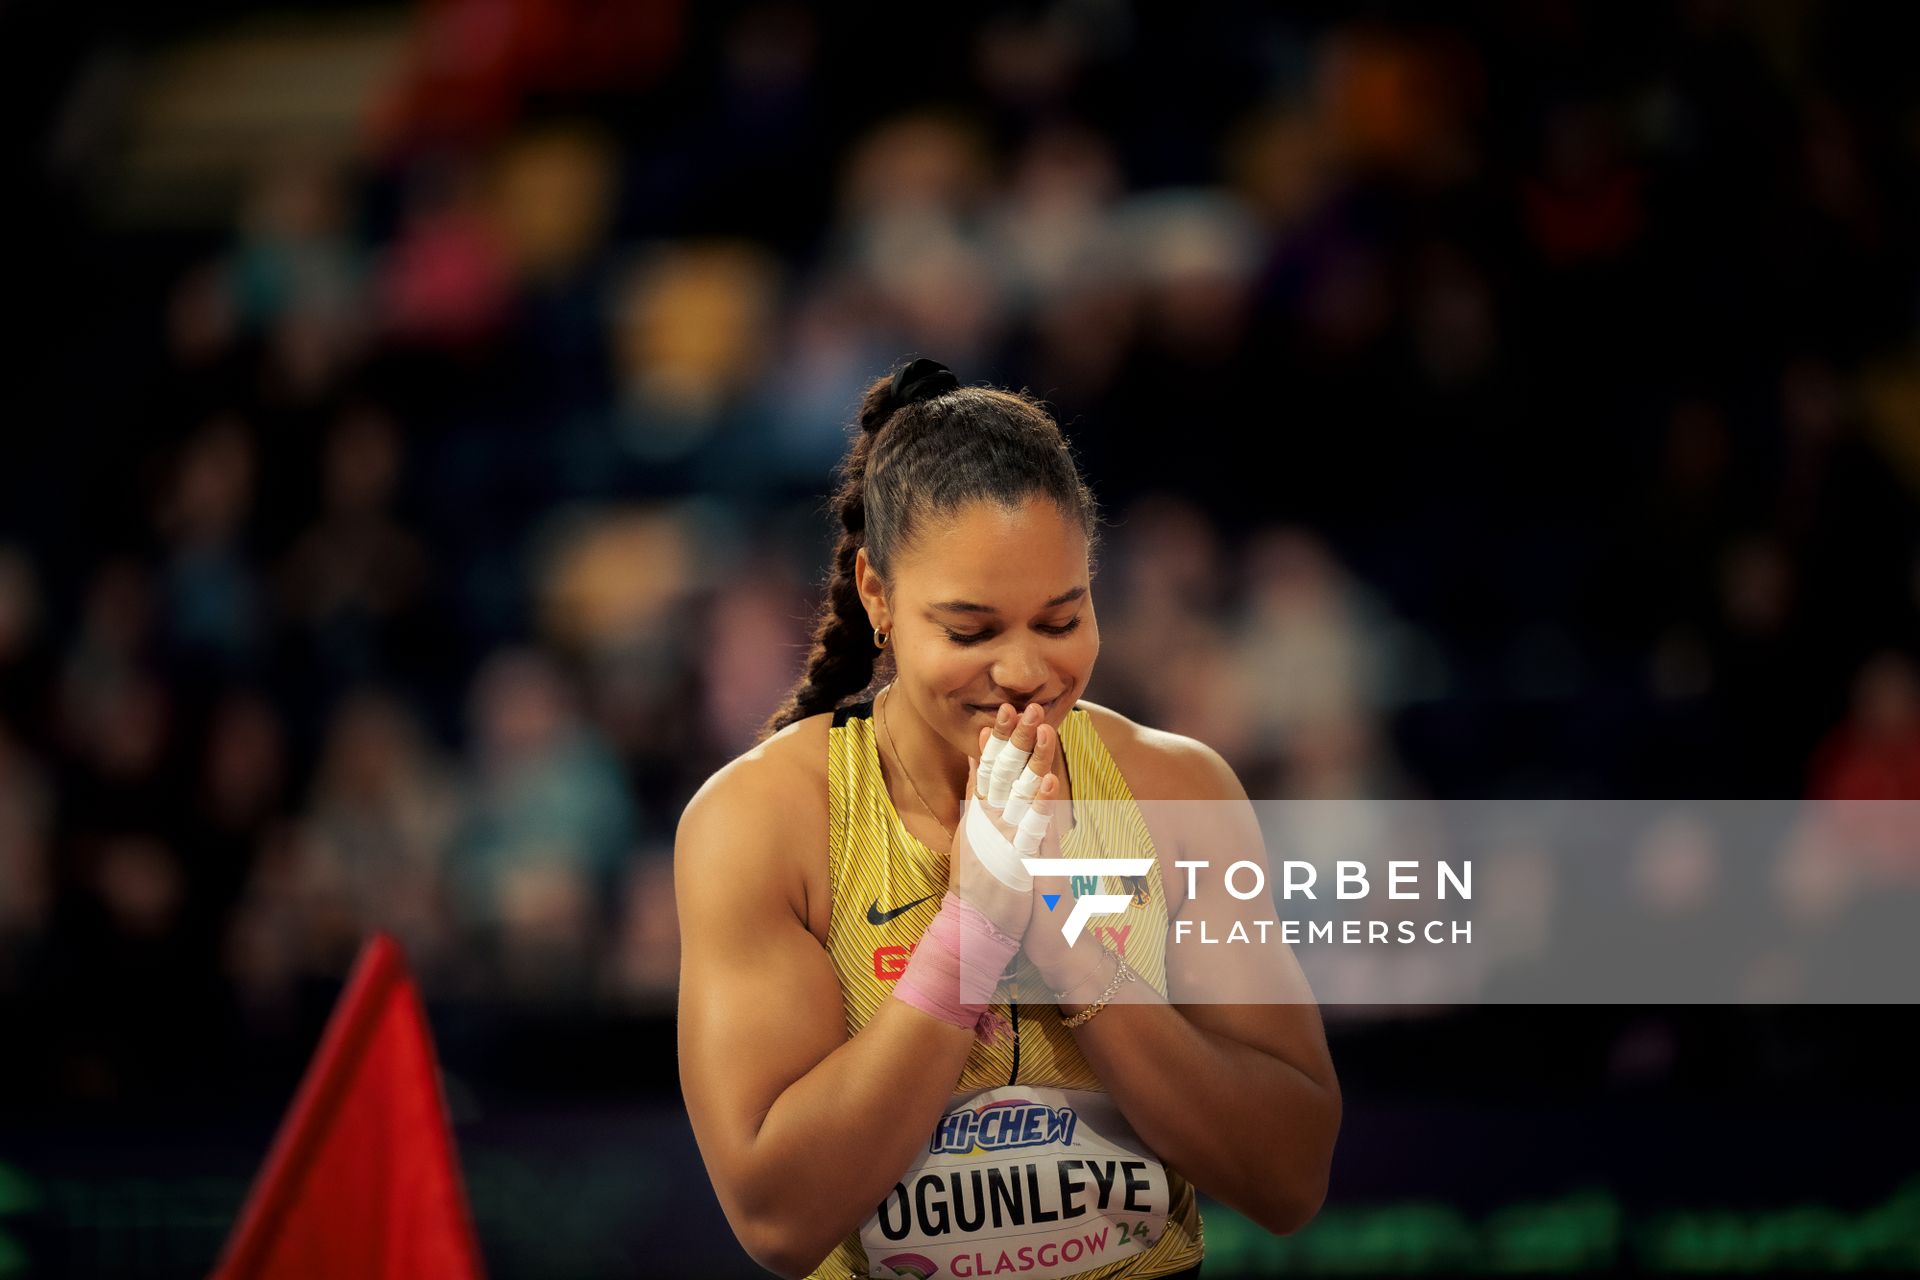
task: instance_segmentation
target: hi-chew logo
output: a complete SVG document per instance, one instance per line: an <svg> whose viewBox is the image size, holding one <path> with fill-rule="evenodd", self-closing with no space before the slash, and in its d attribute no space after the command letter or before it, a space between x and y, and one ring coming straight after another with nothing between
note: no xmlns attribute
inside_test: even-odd
<svg viewBox="0 0 1920 1280"><path fill-rule="evenodd" d="M932 1154L948 1153L970 1154L1052 1144L1071 1146L1077 1123L1077 1112L1070 1106L1055 1107L1025 1099L1002 1099L974 1108L965 1108L949 1113L936 1127L928 1149Z"/></svg>
<svg viewBox="0 0 1920 1280"><path fill-rule="evenodd" d="M1022 858L1022 863L1032 876L1047 876L1145 876L1153 864L1153 858L1030 858ZM1090 917L1120 914L1133 902L1132 894L1098 894L1077 895L1074 905L1062 925L1063 936L1069 945L1075 943ZM1059 895L1047 894L1042 896L1051 911L1057 903Z"/></svg>

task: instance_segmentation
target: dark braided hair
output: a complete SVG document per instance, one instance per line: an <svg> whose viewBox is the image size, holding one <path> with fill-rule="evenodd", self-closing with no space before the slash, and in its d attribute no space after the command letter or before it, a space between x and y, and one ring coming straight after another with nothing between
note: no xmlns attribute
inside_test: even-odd
<svg viewBox="0 0 1920 1280"><path fill-rule="evenodd" d="M1012 508L1032 494L1050 498L1087 533L1090 568L1098 543L1100 515L1058 425L1038 402L1022 393L962 386L943 364L920 358L877 380L865 391L855 420L859 429L837 471L841 479L831 504L842 526L805 671L761 732L762 739L808 716L834 710L872 685L879 656L855 582L856 553L863 547L882 579L932 518L984 498Z"/></svg>

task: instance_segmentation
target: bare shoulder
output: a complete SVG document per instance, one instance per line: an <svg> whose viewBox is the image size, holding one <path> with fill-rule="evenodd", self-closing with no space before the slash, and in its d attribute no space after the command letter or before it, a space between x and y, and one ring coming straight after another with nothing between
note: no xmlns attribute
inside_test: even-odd
<svg viewBox="0 0 1920 1280"><path fill-rule="evenodd" d="M1137 800L1212 799L1245 799L1246 793L1233 770L1216 750L1195 738L1146 725L1103 706L1082 699L1077 705L1087 710L1091 721Z"/></svg>
<svg viewBox="0 0 1920 1280"><path fill-rule="evenodd" d="M689 801L688 810L725 804L732 805L751 800L777 800L811 804L826 812L827 733L833 714L821 713L795 722L747 750L712 774Z"/></svg>
<svg viewBox="0 0 1920 1280"><path fill-rule="evenodd" d="M684 903L701 898L701 888L726 884L728 901L737 902L740 891L751 882L777 890L803 922L808 920L810 902L824 887L829 815L827 750L831 712L797 721L736 757L711 775L694 794L681 814L675 845L675 888Z"/></svg>

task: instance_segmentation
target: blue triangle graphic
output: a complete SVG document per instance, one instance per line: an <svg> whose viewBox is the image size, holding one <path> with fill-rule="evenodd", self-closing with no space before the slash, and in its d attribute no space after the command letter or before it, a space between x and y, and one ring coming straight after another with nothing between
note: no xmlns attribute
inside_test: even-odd
<svg viewBox="0 0 1920 1280"><path fill-rule="evenodd" d="M1062 895L1058 894L1042 894L1043 900L1046 904L1049 911L1054 910Z"/></svg>

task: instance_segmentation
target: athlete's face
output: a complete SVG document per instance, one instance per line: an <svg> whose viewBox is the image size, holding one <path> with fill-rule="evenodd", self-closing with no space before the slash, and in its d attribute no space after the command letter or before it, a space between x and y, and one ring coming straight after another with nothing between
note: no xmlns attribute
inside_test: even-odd
<svg viewBox="0 0 1920 1280"><path fill-rule="evenodd" d="M1080 526L1048 499L1035 496L1010 509L989 501L974 502L920 532L913 547L898 559L886 591L861 553L858 568L861 594L876 628L889 632L898 670L896 697L905 696L935 731L963 754L976 754L980 726L991 725L1002 701L1023 709L1030 700L1043 703L1045 719L1058 729L1086 685L1098 653L1099 638L1092 598L1087 540Z"/></svg>

